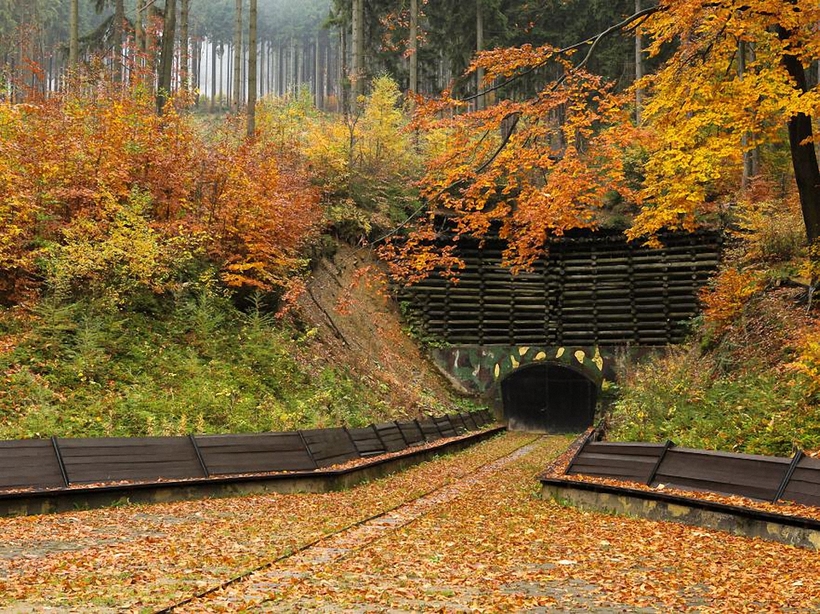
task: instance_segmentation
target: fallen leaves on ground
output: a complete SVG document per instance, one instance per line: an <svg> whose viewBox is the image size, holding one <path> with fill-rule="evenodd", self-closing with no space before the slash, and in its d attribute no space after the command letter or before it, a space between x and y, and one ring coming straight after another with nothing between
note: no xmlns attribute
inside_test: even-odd
<svg viewBox="0 0 820 614"><path fill-rule="evenodd" d="M696 527L580 511L539 499L537 475L570 443L566 437L542 437L529 453L464 481L458 479L534 440L531 435L507 434L460 453L347 492L322 495L273 495L100 510L52 516L0 520L4 541L0 547L0 603L48 604L90 609L88 605L129 610L170 604L379 511L389 510L439 486L450 484L448 496L431 502L422 512L379 530L343 534L342 546L314 550L313 556L289 558L274 566L286 580L267 585L260 580L267 572L249 575L242 588L257 603L223 601L223 609L262 611L504 611L612 608L628 611L641 607L656 611L817 611L820 607L820 561L816 552ZM205 599L186 606L185 611L220 611ZM389 517L400 518L412 504Z"/></svg>
<svg viewBox="0 0 820 614"><path fill-rule="evenodd" d="M165 606L261 565L345 526L394 507L436 487L460 478L486 463L507 454L534 438L524 434L497 438L478 445L465 452L414 467L405 472L341 493L281 495L277 494L163 504L138 505L45 516L0 518L0 607L21 602L33 607L37 604L77 607L86 612L92 606L138 611L143 608Z"/></svg>
<svg viewBox="0 0 820 614"><path fill-rule="evenodd" d="M329 563L320 557L282 562L278 582L270 570L251 576L237 592L237 596L265 595L254 603L227 600L201 601L183 611L221 611L239 609L254 611L472 611L476 612L580 610L631 611L644 607L651 611L817 611L820 606L820 562L815 552L778 544L685 525L586 512L539 499L536 476L567 444L567 439L554 437L542 440L533 452L500 470L483 476L453 500L348 552Z"/></svg>

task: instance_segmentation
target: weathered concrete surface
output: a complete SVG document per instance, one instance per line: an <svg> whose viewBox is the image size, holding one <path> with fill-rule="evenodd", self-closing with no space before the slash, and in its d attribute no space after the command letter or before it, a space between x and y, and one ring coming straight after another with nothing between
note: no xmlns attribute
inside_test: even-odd
<svg viewBox="0 0 820 614"><path fill-rule="evenodd" d="M475 433L470 433L455 439L427 447L407 450L392 457L377 459L365 464L342 469L260 475L230 476L183 481L75 488L47 491L8 493L0 494L0 517L56 513L126 504L154 503L269 493L319 493L341 490L400 471L416 464L430 460L436 456L460 451L474 444L494 436L503 431L504 427L499 426Z"/></svg>
<svg viewBox="0 0 820 614"><path fill-rule="evenodd" d="M820 551L820 522L810 519L785 516L701 500L694 500L679 496L555 479L543 479L542 484L542 498L549 499L584 510L640 517L654 520L675 522L725 531L733 534L764 539Z"/></svg>

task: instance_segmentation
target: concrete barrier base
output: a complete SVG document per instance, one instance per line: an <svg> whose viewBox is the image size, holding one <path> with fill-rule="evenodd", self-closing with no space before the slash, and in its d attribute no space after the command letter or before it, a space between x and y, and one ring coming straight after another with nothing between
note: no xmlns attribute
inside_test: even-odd
<svg viewBox="0 0 820 614"><path fill-rule="evenodd" d="M389 457L378 458L366 463L343 469L285 473L214 477L192 480L106 485L39 491L0 493L0 517L43 514L130 504L155 503L267 493L319 493L341 490L403 470L409 467L432 459L437 456L460 451L503 432L506 427L496 426L479 432L472 432L457 438L429 446L408 450Z"/></svg>
<svg viewBox="0 0 820 614"><path fill-rule="evenodd" d="M676 522L718 530L748 537L755 537L820 551L820 522L812 519L788 516L668 494L558 479L542 479L542 498L573 506L583 510L632 516L655 520Z"/></svg>

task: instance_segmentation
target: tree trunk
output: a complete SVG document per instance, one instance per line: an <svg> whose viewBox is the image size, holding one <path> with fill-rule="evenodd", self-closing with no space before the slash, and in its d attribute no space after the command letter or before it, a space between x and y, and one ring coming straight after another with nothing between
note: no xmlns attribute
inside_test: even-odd
<svg viewBox="0 0 820 614"><path fill-rule="evenodd" d="M339 112L346 113L349 107L348 102L349 91L350 93L348 78L349 78L347 58L348 51L347 42L347 30L344 26L339 29L339 71L337 77L339 92Z"/></svg>
<svg viewBox="0 0 820 614"><path fill-rule="evenodd" d="M210 110L212 113L215 109L217 90L217 44L215 40L210 41L211 49L211 87Z"/></svg>
<svg viewBox="0 0 820 614"><path fill-rule="evenodd" d="M321 72L321 47L320 34L318 31L315 36L314 65L314 75L313 79L314 89L314 103L317 109L323 109L323 98Z"/></svg>
<svg viewBox="0 0 820 614"><path fill-rule="evenodd" d="M236 0L235 5L233 64L233 90L232 107L234 112L238 112L241 105L241 75L242 53L242 16L243 0Z"/></svg>
<svg viewBox="0 0 820 614"><path fill-rule="evenodd" d="M250 0L249 11L248 63L247 76L248 74L248 100L247 123L247 135L250 140L254 137L256 128L255 121L255 110L257 95L257 0Z"/></svg>
<svg viewBox="0 0 820 614"><path fill-rule="evenodd" d="M113 73L115 82L121 82L123 74L124 35L125 17L124 0L115 0L114 26L113 60Z"/></svg>
<svg viewBox="0 0 820 614"><path fill-rule="evenodd" d="M181 89L186 92L189 90L189 62L190 58L189 51L189 4L190 0L180 0L180 71Z"/></svg>
<svg viewBox="0 0 820 614"><path fill-rule="evenodd" d="M358 97L363 94L364 88L364 0L353 0L352 39L352 59L351 74L353 99L351 102L354 107L357 103Z"/></svg>
<svg viewBox="0 0 820 614"><path fill-rule="evenodd" d="M482 0L476 0L476 51L481 52L484 48L484 24ZM483 68L479 68L476 72L476 91L477 95L476 104L477 109L483 109L485 104L484 96L480 94L484 86L483 84L485 72Z"/></svg>
<svg viewBox="0 0 820 614"><path fill-rule="evenodd" d="M788 123L790 149L807 237L810 244L820 237L820 170L816 153L812 139L813 131L811 118L802 112L792 117ZM782 63L787 72L794 81L799 91L804 93L809 91L804 67L798 55L786 52L782 57ZM788 40L792 33L780 27L777 32L782 40Z"/></svg>
<svg viewBox="0 0 820 614"><path fill-rule="evenodd" d="M635 82L639 81L643 76L642 37L636 28L635 39ZM644 91L640 88L635 88L635 112L636 124L640 126ZM641 0L635 0L635 14L639 13L642 9Z"/></svg>
<svg viewBox="0 0 820 614"><path fill-rule="evenodd" d="M749 188L751 178L758 174L758 155L757 148L750 148L750 143L754 142L754 134L747 132L741 136L741 143L743 150L743 166L741 184L741 189L745 191ZM738 47L737 66L738 78L743 79L746 71L748 44L740 40Z"/></svg>
<svg viewBox="0 0 820 614"><path fill-rule="evenodd" d="M418 0L411 0L410 5L409 49L410 53L409 60L409 91L412 93L418 93L419 88L418 79Z"/></svg>
<svg viewBox="0 0 820 614"><path fill-rule="evenodd" d="M171 92L171 85L173 70L174 51L176 19L176 0L166 0L160 60L160 66L157 96L157 113L162 114L163 108Z"/></svg>
<svg viewBox="0 0 820 614"><path fill-rule="evenodd" d="M71 0L70 11L69 29L70 33L69 50L69 67L72 72L77 68L79 60L79 0Z"/></svg>

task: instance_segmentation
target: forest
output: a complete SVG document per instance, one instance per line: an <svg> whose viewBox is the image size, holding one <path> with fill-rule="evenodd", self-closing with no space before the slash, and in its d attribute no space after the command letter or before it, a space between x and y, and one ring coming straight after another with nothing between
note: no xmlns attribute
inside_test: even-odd
<svg viewBox="0 0 820 614"><path fill-rule="evenodd" d="M551 240L573 229L617 229L636 242L657 245L664 232L707 228L725 233L727 248L721 270L702 294L703 315L691 324L691 340L642 365L622 365L618 381L606 382L613 436L643 440L670 437L685 445L771 453L820 449L820 345L813 299L820 263L820 182L816 136L820 102L820 8L814 0L547 0L401 0L0 0L0 438L274 430L408 416L471 399L441 398L427 382L410 389L380 366L374 371L340 360L323 361L324 342L301 312L319 263L345 244L373 257L352 282L376 295L434 273L457 278L461 264L453 248L461 238L506 240L505 265L527 272ZM363 308L345 298L332 309L341 314Z"/></svg>

